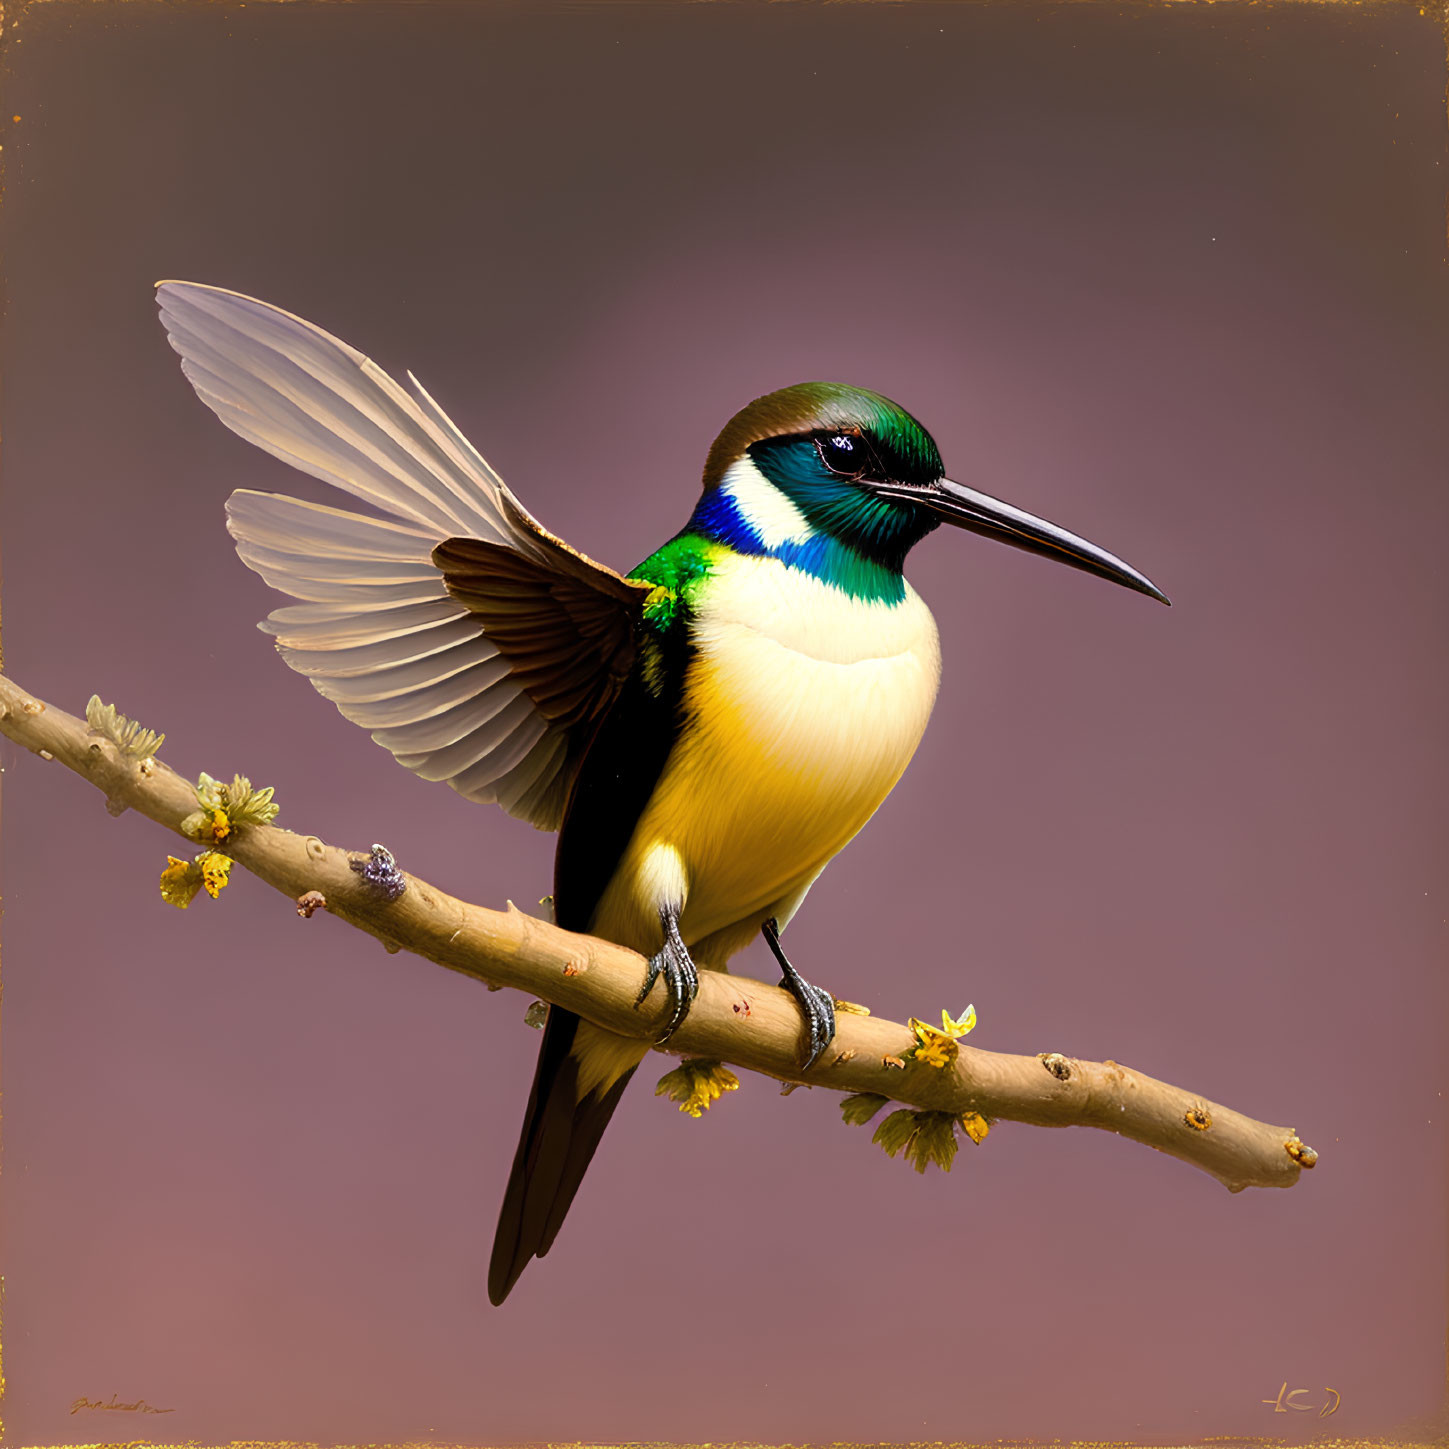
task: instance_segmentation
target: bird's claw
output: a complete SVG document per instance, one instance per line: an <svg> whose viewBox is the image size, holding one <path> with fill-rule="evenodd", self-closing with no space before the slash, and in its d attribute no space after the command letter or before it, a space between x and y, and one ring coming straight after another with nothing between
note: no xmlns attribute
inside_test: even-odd
<svg viewBox="0 0 1449 1449"><path fill-rule="evenodd" d="M671 1006L671 1015L663 1033L656 1041L660 1043L667 1041L684 1021L698 992L698 974L696 966L678 933L677 922L667 917L664 921L666 932L664 945L648 962L645 982L635 1001L636 1009L643 1004L659 977L663 975Z"/></svg>
<svg viewBox="0 0 1449 1449"><path fill-rule="evenodd" d="M814 1065L833 1040L836 1032L835 1002L831 993L823 988L811 984L795 973L793 981L787 974L779 984L795 996L805 1015L809 1038L809 1047L802 1069L807 1070Z"/></svg>
<svg viewBox="0 0 1449 1449"><path fill-rule="evenodd" d="M795 997L805 1015L808 1034L808 1050L801 1070L809 1070L832 1042L836 1034L835 999L831 993L806 981L791 963L780 945L778 923L772 918L762 924L762 933L784 974L780 985Z"/></svg>

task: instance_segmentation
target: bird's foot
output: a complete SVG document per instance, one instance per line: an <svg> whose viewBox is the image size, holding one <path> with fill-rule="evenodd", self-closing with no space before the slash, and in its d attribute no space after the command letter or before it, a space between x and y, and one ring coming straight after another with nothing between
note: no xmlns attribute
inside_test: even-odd
<svg viewBox="0 0 1449 1449"><path fill-rule="evenodd" d="M808 1050L802 1068L809 1069L831 1043L836 1033L835 1000L831 993L804 980L785 954L780 944L777 922L772 918L762 924L762 933L784 974L780 984L794 995L804 1013L808 1030Z"/></svg>
<svg viewBox="0 0 1449 1449"><path fill-rule="evenodd" d="M665 909L660 914L665 933L664 945L649 959L645 982L635 1002L636 1009L644 1003L656 981L663 975L671 1006L671 1017L663 1033L657 1040L661 1043L668 1040L683 1022L697 994L698 986L698 971L679 933L677 912Z"/></svg>

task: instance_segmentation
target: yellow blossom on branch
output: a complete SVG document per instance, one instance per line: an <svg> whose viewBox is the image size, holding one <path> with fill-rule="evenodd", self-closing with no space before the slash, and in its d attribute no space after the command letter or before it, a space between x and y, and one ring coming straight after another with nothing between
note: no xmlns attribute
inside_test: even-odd
<svg viewBox="0 0 1449 1449"><path fill-rule="evenodd" d="M975 1145L979 1145L987 1135L990 1129L988 1121L978 1113L968 1112L961 1115L959 1119L960 1124Z"/></svg>
<svg viewBox="0 0 1449 1449"><path fill-rule="evenodd" d="M193 862L168 856L168 864L160 876L160 892L164 902L182 909L187 908L202 886L202 874L199 866Z"/></svg>
<svg viewBox="0 0 1449 1449"><path fill-rule="evenodd" d="M737 1090L740 1082L736 1075L717 1061L687 1059L660 1079L656 1087L656 1096L666 1096L679 1104L679 1110L697 1119L725 1092Z"/></svg>
<svg viewBox="0 0 1449 1449"><path fill-rule="evenodd" d="M936 1032L930 1028L926 1028L924 1032L918 1034L918 1044L909 1054L911 1058L926 1065L938 1068L945 1068L957 1059L959 1049L955 1042L949 1038Z"/></svg>
<svg viewBox="0 0 1449 1449"><path fill-rule="evenodd" d="M185 910L202 888L215 900L227 883L234 860L217 852L203 852L191 861L168 856L168 864L160 877L160 891L164 902Z"/></svg>
<svg viewBox="0 0 1449 1449"><path fill-rule="evenodd" d="M202 884L209 895L215 900L229 881L229 875L233 862L231 858L216 852L208 852L201 855L197 862L202 874Z"/></svg>
<svg viewBox="0 0 1449 1449"><path fill-rule="evenodd" d="M937 1028L913 1017L909 1019L909 1025L916 1037L916 1046L906 1055L911 1059L936 1068L943 1068L955 1061L959 1053L956 1039L967 1034L974 1029L977 1019L974 1005L969 1005L959 1018L953 1019L948 1011L942 1010L942 1027Z"/></svg>

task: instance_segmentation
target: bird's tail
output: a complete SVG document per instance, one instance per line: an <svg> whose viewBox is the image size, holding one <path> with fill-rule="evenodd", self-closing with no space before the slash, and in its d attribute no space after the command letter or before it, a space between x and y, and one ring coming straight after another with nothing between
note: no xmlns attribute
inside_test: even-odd
<svg viewBox="0 0 1449 1449"><path fill-rule="evenodd" d="M582 1023L578 1015L550 1007L523 1126L500 1213L489 1267L488 1294L493 1305L502 1304L531 1258L544 1256L552 1245L600 1139L637 1064L649 1050L647 1043L618 1038ZM586 1091L580 1097L581 1069ZM601 1055L608 1060L605 1070L597 1059ZM585 1040L579 1040L582 1024Z"/></svg>

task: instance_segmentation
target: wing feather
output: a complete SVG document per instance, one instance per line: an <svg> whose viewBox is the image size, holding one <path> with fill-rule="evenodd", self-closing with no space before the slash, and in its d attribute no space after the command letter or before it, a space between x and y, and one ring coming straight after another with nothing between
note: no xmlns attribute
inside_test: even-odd
<svg viewBox="0 0 1449 1449"><path fill-rule="evenodd" d="M508 697L493 689L487 689L445 710L374 732L374 740L399 756L440 751L464 741L488 724L519 696Z"/></svg>
<svg viewBox="0 0 1449 1449"><path fill-rule="evenodd" d="M557 828L587 745L630 669L645 587L627 580L568 546L538 523L411 373L409 393L366 356L309 322L242 294L183 282L166 282L157 289L162 320L193 389L229 429L277 458L380 509L379 517L264 492L237 490L227 503L228 525L242 560L272 586L302 602L274 610L263 624L286 662L414 772L547 828Z"/></svg>
<svg viewBox="0 0 1449 1449"><path fill-rule="evenodd" d="M522 722L511 732L490 745L489 750L472 765L458 772L458 789L470 798L480 798L480 792L486 792L495 799L500 789L511 788L515 770L524 765L539 741L544 737L544 723L535 716ZM510 783L507 787L499 783L506 780Z"/></svg>
<svg viewBox="0 0 1449 1449"><path fill-rule="evenodd" d="M526 726L537 725L528 742L529 747L542 735L544 727L526 696L517 693L511 698L503 697L501 690L494 690L485 704L480 700L482 720L466 734L448 745L398 753L399 761L426 779L442 780L464 775L482 762L495 770L485 778L492 780L507 771L502 761L504 749L512 742L516 747L515 734Z"/></svg>
<svg viewBox="0 0 1449 1449"><path fill-rule="evenodd" d="M278 650L293 669L302 674L342 677L371 673L375 670L434 656L470 639L477 631L477 626L467 618L454 617L421 627L399 637L375 642L317 649L297 648L278 643Z"/></svg>
<svg viewBox="0 0 1449 1449"><path fill-rule="evenodd" d="M508 774L506 781L500 782L495 792L498 803L510 813L531 820L537 814L561 817L572 780L561 767L565 761L568 743L566 737L552 730L536 744L525 759Z"/></svg>
<svg viewBox="0 0 1449 1449"><path fill-rule="evenodd" d="M431 530L300 500L284 495L237 489L227 502L229 526L238 538L245 538L255 545L303 557L313 556L379 563L413 564L428 563L436 538Z"/></svg>
<svg viewBox="0 0 1449 1449"><path fill-rule="evenodd" d="M498 660L502 668L477 682L477 689L485 688L506 673L508 666L487 636L479 635L476 639L455 647L446 653L379 670L364 676L335 678L317 677L312 681L317 691L341 707L394 700L401 710L411 698L433 698L432 691L447 685L472 669Z"/></svg>
<svg viewBox="0 0 1449 1449"><path fill-rule="evenodd" d="M501 510L501 479L470 467L454 439L458 430L438 425L436 403L426 411L370 359L311 323L241 294L185 283L165 283L159 291L163 322L194 386L227 425L270 452L322 479L416 522L525 546L528 542Z"/></svg>
<svg viewBox="0 0 1449 1449"><path fill-rule="evenodd" d="M391 729L436 717L480 695L507 675L507 662L497 655L438 682L383 699L354 702L337 701L340 710L346 718L370 731Z"/></svg>
<svg viewBox="0 0 1449 1449"><path fill-rule="evenodd" d="M346 611L340 615L331 607L329 615L304 614L299 617L299 609L279 609L269 616L264 631L274 635L281 646L314 650L337 650L364 643L380 643L409 636L438 624L457 621L456 609L445 595L405 604ZM302 605L300 609L311 609L316 606Z"/></svg>

